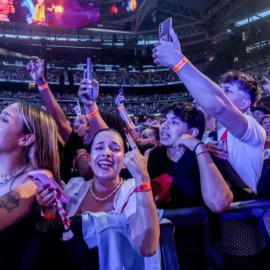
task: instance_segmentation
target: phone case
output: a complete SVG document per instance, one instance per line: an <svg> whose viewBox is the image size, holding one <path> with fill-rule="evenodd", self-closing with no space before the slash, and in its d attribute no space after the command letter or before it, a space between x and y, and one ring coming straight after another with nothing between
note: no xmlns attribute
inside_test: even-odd
<svg viewBox="0 0 270 270"><path fill-rule="evenodd" d="M67 203L70 201L70 197L69 196L56 181L44 172L40 172L40 171L38 172L30 172L28 175L28 176L38 187L40 186L44 186L45 184L49 184L51 188L52 188L56 189L59 193L60 197L60 201L63 203Z"/></svg>
<svg viewBox="0 0 270 270"><path fill-rule="evenodd" d="M170 29L172 29L172 18L167 18L166 20L161 23L160 22L159 29L159 40L162 41L171 41L170 34Z"/></svg>
<svg viewBox="0 0 270 270"><path fill-rule="evenodd" d="M88 56L87 61L87 79L88 79L92 80L93 78L92 67L92 63L90 58Z"/></svg>

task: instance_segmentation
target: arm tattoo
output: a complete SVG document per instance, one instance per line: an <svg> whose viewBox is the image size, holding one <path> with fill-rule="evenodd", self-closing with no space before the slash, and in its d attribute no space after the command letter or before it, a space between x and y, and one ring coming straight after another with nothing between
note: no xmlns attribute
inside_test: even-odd
<svg viewBox="0 0 270 270"><path fill-rule="evenodd" d="M17 195L12 192L9 193L5 195L0 198L0 208L6 209L8 213L11 213L14 209L18 207L20 203L20 196Z"/></svg>

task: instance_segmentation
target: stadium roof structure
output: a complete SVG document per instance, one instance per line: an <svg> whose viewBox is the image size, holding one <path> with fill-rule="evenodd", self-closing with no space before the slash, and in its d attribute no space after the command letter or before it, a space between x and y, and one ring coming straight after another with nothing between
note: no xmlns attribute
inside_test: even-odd
<svg viewBox="0 0 270 270"><path fill-rule="evenodd" d="M255 25L255 32L261 31L260 36L256 35L260 40L250 40L250 44L254 44L261 40L270 40L269 35L270 31L269 16L261 16L261 13L265 15L270 8L270 4L269 0L154 0L137 0L138 5L136 11L116 14L112 14L107 11L111 5L119 5L130 0L101 0L97 1L100 5L100 18L99 22L87 25L79 29L63 29L29 24L0 22L0 48L18 51L20 52L28 47L28 54L33 52L33 48L38 47L48 50L64 50L72 49L74 54L79 55L83 54L83 50L93 49L97 52L107 48L127 48L144 47L144 54L148 49L148 54L151 55L151 46L157 40L159 24L168 17L172 17L173 21L173 27L181 41L182 46L189 48L189 49L214 46L234 35L241 37L243 31L249 32L249 37L251 37L253 32L249 25ZM64 0L66 1L91 2L90 0ZM238 25L240 20L247 23ZM106 55L103 51L101 55Z"/></svg>

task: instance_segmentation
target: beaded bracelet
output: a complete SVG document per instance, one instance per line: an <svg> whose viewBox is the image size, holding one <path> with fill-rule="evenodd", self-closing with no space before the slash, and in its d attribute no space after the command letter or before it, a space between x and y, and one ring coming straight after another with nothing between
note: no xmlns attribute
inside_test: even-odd
<svg viewBox="0 0 270 270"><path fill-rule="evenodd" d="M177 64L172 68L174 72L177 72L184 67L184 65L189 61L185 56L181 61L180 60L178 64Z"/></svg>
<svg viewBox="0 0 270 270"><path fill-rule="evenodd" d="M48 89L49 87L47 83L45 84L44 84L40 86L38 86L38 89L41 91L45 89Z"/></svg>
<svg viewBox="0 0 270 270"><path fill-rule="evenodd" d="M97 107L93 112L86 115L88 119L91 118L95 117L97 115L99 110L98 109Z"/></svg>

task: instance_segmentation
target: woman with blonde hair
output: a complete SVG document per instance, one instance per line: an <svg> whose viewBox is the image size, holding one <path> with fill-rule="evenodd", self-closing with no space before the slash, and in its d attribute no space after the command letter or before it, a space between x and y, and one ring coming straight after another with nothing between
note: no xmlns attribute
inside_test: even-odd
<svg viewBox="0 0 270 270"><path fill-rule="evenodd" d="M32 235L35 230L35 216L40 217L40 209L36 201L36 184L29 179L28 175L35 172L43 173L53 178L60 184L59 167L59 157L57 143L57 129L54 121L49 114L37 107L19 102L10 105L3 110L0 115L0 216L0 269L20 269L19 264L21 265L23 261L28 264L35 263L34 260L27 260L27 256L24 256L27 244ZM31 269L30 265L27 265L24 269Z"/></svg>

